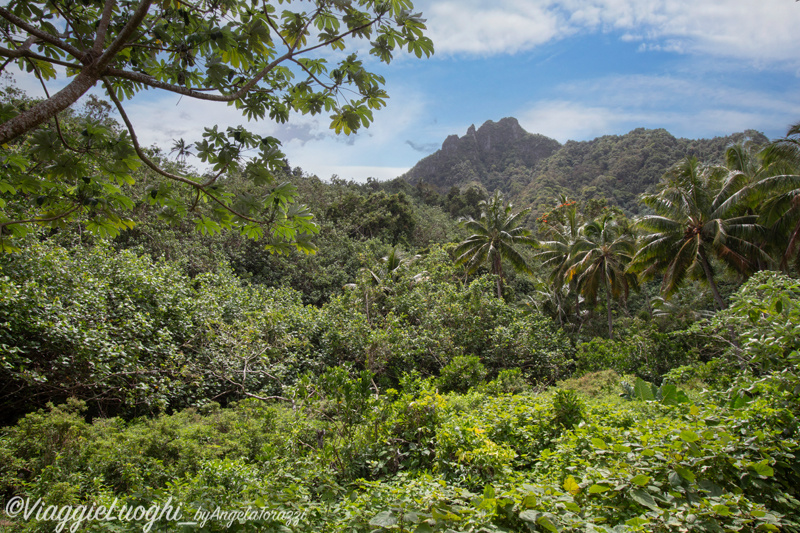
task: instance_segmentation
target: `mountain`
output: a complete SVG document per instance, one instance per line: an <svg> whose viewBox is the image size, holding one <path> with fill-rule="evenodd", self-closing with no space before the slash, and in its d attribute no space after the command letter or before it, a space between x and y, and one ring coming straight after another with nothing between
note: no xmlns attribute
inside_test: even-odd
<svg viewBox="0 0 800 533"><path fill-rule="evenodd" d="M759 144L768 142L767 137L753 129L723 137L695 140L675 137L663 129L636 129L624 135L607 135L588 141L569 141L563 145L553 139L525 131L515 118L504 118L497 122L487 121L480 128L470 127L465 136L450 135L446 138L440 150L422 159L401 178L413 184L427 183L444 193L453 186L461 188L477 185L490 192L499 189L519 207L533 206L535 211L546 211L561 192L577 200L605 197L632 214L639 211L638 196L656 183L670 166L686 156L695 156L702 161L710 163L721 161L727 146L748 138Z"/></svg>
<svg viewBox="0 0 800 533"><path fill-rule="evenodd" d="M407 173L402 177L413 184L423 182L442 188L448 188L455 185L461 187L472 184L486 185L493 173L519 167L532 169L541 161L553 155L562 146L558 141L541 135L528 133L519 124L516 118L503 118L499 122L487 121L477 131L474 125L470 126L465 136L450 135L445 140L440 150L421 160Z"/></svg>

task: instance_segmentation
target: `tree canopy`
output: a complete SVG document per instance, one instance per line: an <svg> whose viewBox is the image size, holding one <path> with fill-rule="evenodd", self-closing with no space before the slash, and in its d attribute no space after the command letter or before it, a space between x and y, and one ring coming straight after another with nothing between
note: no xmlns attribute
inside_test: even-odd
<svg viewBox="0 0 800 533"><path fill-rule="evenodd" d="M143 90L156 89L189 98L232 105L250 120L270 119L280 123L288 121L291 112L314 115L328 112L334 132L349 134L372 123L373 111L386 105L385 78L368 71L357 53L361 40L369 42L368 53L388 64L396 50L405 49L419 57L434 52L421 15L413 13L410 0L318 0L313 2L216 0L85 0L13 0L0 9L0 57L6 58L2 70L13 63L39 78L47 97L39 101L5 102L0 110L0 156L5 171L0 184L0 192L27 200L24 209L0 213L4 249L12 248L7 238L23 236L31 224L52 224L83 216L90 219L89 229L112 234L133 224L124 212L134 205L124 187L131 184L142 162L169 185L151 188L148 200L182 217L203 201L212 208L198 217L198 227L207 233L234 227L251 238L265 237L268 246L279 251L290 245L311 252L307 237L316 231L309 211L295 203L295 189L273 183L272 171L285 165L278 138L256 135L240 127L221 131L212 124L194 146L198 158L210 169L202 178L166 167L139 145L133 118L126 111L126 102ZM59 116L98 83L121 117L125 128L115 128L88 118L72 125L62 124ZM256 185L274 185L267 193L258 196L225 192L221 177L235 168ZM71 81L52 95L47 85L63 75ZM193 197L187 202L174 186L187 187Z"/></svg>
<svg viewBox="0 0 800 533"><path fill-rule="evenodd" d="M513 204L504 202L501 194L497 191L490 199L479 204L482 211L479 221L471 218L464 220L464 226L473 233L454 250L457 264L466 264L468 272L475 272L486 260L490 263L492 273L497 276L497 297L502 299L502 290L504 275L502 267L503 259L507 260L516 270L530 274L532 271L519 251L519 245L535 245L536 243L529 230L521 225L523 219L530 212L529 208L513 214Z"/></svg>
<svg viewBox="0 0 800 533"><path fill-rule="evenodd" d="M755 215L738 213L735 203L727 201L741 188L740 183L746 176L740 173L722 175L714 169L705 167L693 156L675 165L666 175L658 193L642 196L642 202L656 213L642 217L637 225L646 232L631 265L632 271L641 273L645 278L657 272L664 272L663 289L666 294L674 292L688 277L707 280L718 308L723 309L726 305L718 290L710 257L715 257L734 271L744 274L751 274L759 260L766 262L771 260L758 245L758 240L764 233Z"/></svg>

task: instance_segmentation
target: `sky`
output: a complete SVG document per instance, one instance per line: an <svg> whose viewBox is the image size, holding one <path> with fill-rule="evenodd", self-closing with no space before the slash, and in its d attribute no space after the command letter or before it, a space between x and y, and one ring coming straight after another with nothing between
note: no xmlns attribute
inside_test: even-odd
<svg viewBox="0 0 800 533"><path fill-rule="evenodd" d="M366 59L366 67L383 75L390 98L387 107L374 113L374 124L351 137L332 133L328 116L292 115L288 124L249 123L232 108L148 91L126 106L143 144L170 147L174 139L200 140L203 128L215 124L225 127L242 124L258 134L279 137L290 164L326 180L332 176L359 181L393 179L410 169L417 161L439 149L448 135L464 135L470 126L514 116L527 131L546 135L563 143L625 133L639 127L665 129L677 137L707 138L755 128L773 139L784 136L789 126L800 121L800 2L793 0L416 0L414 11L423 14L436 50L430 59L399 53L389 65ZM17 83L32 94L38 90L31 80L22 78Z"/></svg>

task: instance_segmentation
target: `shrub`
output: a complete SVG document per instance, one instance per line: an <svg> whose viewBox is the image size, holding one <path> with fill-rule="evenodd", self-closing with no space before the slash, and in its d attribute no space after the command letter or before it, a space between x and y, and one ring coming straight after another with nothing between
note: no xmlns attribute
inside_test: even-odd
<svg viewBox="0 0 800 533"><path fill-rule="evenodd" d="M487 372L479 357L475 356L456 356L443 368L436 382L443 392L453 392L464 393L468 391L471 387L481 385L486 377Z"/></svg>
<svg viewBox="0 0 800 533"><path fill-rule="evenodd" d="M517 394L530 391L531 385L526 381L520 368L502 369L498 374L497 378L486 384L484 390L490 394L499 394L503 393L510 394Z"/></svg>
<svg viewBox="0 0 800 533"><path fill-rule="evenodd" d="M574 390L557 389L555 393L552 406L553 418L552 417L553 424L562 428L571 429L583 420L583 406L581 401L577 394Z"/></svg>
<svg viewBox="0 0 800 533"><path fill-rule="evenodd" d="M591 397L599 396L604 393L612 392L620 383L620 376L613 370L602 370L604 371L591 372L579 377L571 378L558 383L559 387L565 389L572 389Z"/></svg>

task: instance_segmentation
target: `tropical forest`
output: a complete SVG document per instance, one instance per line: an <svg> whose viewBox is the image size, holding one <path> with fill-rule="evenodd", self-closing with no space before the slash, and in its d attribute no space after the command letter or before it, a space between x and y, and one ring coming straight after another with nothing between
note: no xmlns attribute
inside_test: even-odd
<svg viewBox="0 0 800 533"><path fill-rule="evenodd" d="M420 61L435 51L424 21L408 0L319 0L311 2L252 0L11 0L0 7L0 471L1 532L636 532L800 532L800 122L773 139L752 128L705 140L676 137L663 128L564 143L524 129L516 118L502 116L443 139L439 148L393 180L321 177L291 164L276 137L209 124L199 141L147 146L138 135L130 101L138 94L157 90L212 103L253 119L285 123L296 115L320 116L342 137L371 126L389 95L371 62ZM34 95L16 85L14 73L26 73L45 89ZM48 82L65 78L64 89L47 91Z"/></svg>

